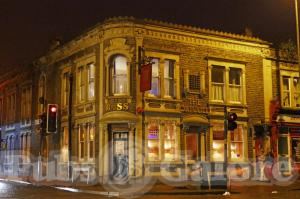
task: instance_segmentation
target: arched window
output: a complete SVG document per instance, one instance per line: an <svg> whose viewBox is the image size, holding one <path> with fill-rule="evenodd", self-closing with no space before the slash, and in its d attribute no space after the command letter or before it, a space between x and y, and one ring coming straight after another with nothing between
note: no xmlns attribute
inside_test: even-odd
<svg viewBox="0 0 300 199"><path fill-rule="evenodd" d="M111 94L114 95L125 95L129 93L128 78L128 71L127 58L121 55L116 55L118 56L114 56L112 60L112 64L110 69L111 79Z"/></svg>

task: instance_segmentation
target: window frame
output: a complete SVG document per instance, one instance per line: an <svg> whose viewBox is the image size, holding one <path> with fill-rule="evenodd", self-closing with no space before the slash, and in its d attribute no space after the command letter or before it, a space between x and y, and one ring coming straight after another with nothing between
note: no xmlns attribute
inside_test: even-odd
<svg viewBox="0 0 300 199"><path fill-rule="evenodd" d="M299 74L298 72L294 71L281 70L280 73L280 92L281 106L284 108L291 108L300 109L300 104L298 107L297 105L297 101L295 100L295 96L297 93L300 97L300 90L299 91L295 90L294 82L293 82L295 78L299 80L297 81L300 81ZM284 105L284 95L282 95L286 92L288 92L289 96L289 105ZM283 81L284 83L284 78L288 78L288 82L289 90L284 90L284 86ZM300 83L297 84L299 85L298 87L300 88Z"/></svg>
<svg viewBox="0 0 300 199"><path fill-rule="evenodd" d="M179 128L176 124L176 120L168 120L150 119L148 123L144 124L146 125L146 147L146 160L150 162L175 162L179 161L179 150L180 144L179 131L178 127ZM167 123L172 124L173 124L174 130L174 155L173 153L174 158L170 159L166 158L165 145L167 139L165 139L165 130ZM149 140L153 140L157 141L158 147L158 155L156 159L149 158ZM150 126L148 125L153 125L153 124L157 125L158 129L158 138L154 139L149 139L149 138L150 130L149 132Z"/></svg>
<svg viewBox="0 0 300 199"><path fill-rule="evenodd" d="M155 95L149 91L145 92L145 97L167 99L172 99L176 100L181 98L180 93L180 87L179 66L179 55L163 53L151 51L146 51L146 56L151 58L152 59L157 59L158 61L158 77L155 78L158 78L158 93L159 94ZM173 62L174 72L173 83L174 81L173 92L173 96L167 95L166 96L165 79L165 67L166 61L171 61ZM153 68L152 70L152 75L153 73ZM152 83L153 81L153 76L152 78Z"/></svg>
<svg viewBox="0 0 300 199"><path fill-rule="evenodd" d="M131 68L129 63L129 59L126 55L122 54L115 54L110 57L109 66L109 90L110 96L129 96L130 94L130 74ZM115 75L117 70L116 69L116 65L115 60L119 57L125 58L126 62L126 74ZM116 78L121 78L121 76L124 76L127 81L125 84L126 86L126 88L123 93L118 93L117 90L117 84L113 82L115 82Z"/></svg>
<svg viewBox="0 0 300 199"><path fill-rule="evenodd" d="M218 61L213 59L209 59L208 61L208 65L209 71L208 69L209 75L209 99L210 103L217 103L238 104L245 105L246 103L246 80L245 73L246 63L230 60ZM212 71L213 67L219 67L224 67L224 71L223 75L224 75L223 79L224 81L223 100L217 100L213 99L213 95L212 92L213 88L212 81ZM230 97L230 68L237 69L241 70L240 71L240 97L240 101L232 101Z"/></svg>

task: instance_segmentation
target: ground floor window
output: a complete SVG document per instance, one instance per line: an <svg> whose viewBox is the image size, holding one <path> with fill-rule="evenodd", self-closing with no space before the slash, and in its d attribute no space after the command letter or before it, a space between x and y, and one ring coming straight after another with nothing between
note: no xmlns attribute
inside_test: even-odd
<svg viewBox="0 0 300 199"><path fill-rule="evenodd" d="M214 125L213 123L212 131L213 131L212 135L213 140L212 141L212 160L215 161L224 161L224 126L221 122L220 124L215 123Z"/></svg>
<svg viewBox="0 0 300 199"><path fill-rule="evenodd" d="M78 152L79 160L83 161L84 160L94 160L95 154L95 130L94 123L87 123L79 125L78 132Z"/></svg>
<svg viewBox="0 0 300 199"><path fill-rule="evenodd" d="M60 139L60 144L61 148L60 159L62 162L67 162L68 160L68 138L69 140L68 135L68 127L63 127L61 132Z"/></svg>
<svg viewBox="0 0 300 199"><path fill-rule="evenodd" d="M244 141L243 137L244 130L243 132L243 127L242 125L238 125L237 129L234 129L236 130L230 132L230 142L231 140L230 149L230 154L231 160L243 160L244 156Z"/></svg>
<svg viewBox="0 0 300 199"><path fill-rule="evenodd" d="M162 160L171 161L177 159L178 153L177 154L178 147L177 130L176 126L175 121L165 121L153 120L148 123L147 131L148 129L147 140L147 148L148 152L147 154L148 160L153 161L157 161Z"/></svg>

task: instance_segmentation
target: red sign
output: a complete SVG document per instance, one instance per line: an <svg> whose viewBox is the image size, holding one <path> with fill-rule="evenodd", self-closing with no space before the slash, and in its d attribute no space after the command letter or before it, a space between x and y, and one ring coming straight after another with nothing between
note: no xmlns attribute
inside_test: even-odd
<svg viewBox="0 0 300 199"><path fill-rule="evenodd" d="M150 90L151 90L152 74L152 64L149 64L141 66L140 83L140 92L144 92Z"/></svg>

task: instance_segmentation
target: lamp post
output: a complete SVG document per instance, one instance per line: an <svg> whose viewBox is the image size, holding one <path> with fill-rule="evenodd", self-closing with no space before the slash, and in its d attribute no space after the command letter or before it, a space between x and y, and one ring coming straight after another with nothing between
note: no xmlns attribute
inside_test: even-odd
<svg viewBox="0 0 300 199"><path fill-rule="evenodd" d="M299 24L298 19L299 21L298 14L298 0L295 0L295 10L296 24L296 28L297 44L297 53L298 63L299 77L300 75L300 54L299 39Z"/></svg>

